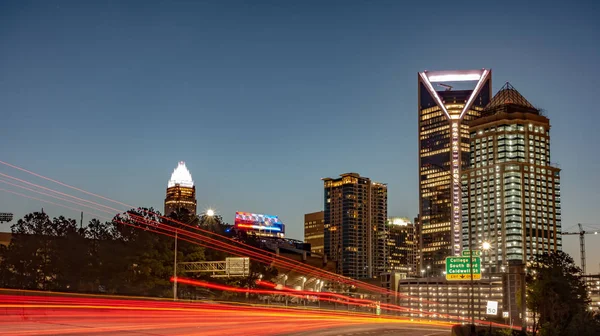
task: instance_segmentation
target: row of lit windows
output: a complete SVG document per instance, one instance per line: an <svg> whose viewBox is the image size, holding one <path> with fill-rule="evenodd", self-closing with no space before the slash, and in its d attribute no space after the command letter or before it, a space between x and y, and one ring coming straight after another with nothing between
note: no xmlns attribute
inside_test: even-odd
<svg viewBox="0 0 600 336"><path fill-rule="evenodd" d="M501 213L497 213L495 218L493 213L493 209L491 209L491 213L487 216L476 216L474 212L464 214L463 212L464 220L466 220L466 216L473 220L477 220L477 224L486 224L496 222L501 222L499 216L503 215ZM552 214L552 209L550 209L550 213L546 213L540 214L536 217L533 213L531 218L527 212L526 215L526 223L532 223L531 219L541 221L545 224L550 220L552 223L554 216L553 212ZM521 213L515 214L506 214L507 222L516 222L518 223L522 221ZM555 217L560 217L560 213ZM481 213L481 210L476 213ZM487 215L489 213L484 213Z"/></svg>
<svg viewBox="0 0 600 336"><path fill-rule="evenodd" d="M173 204L184 204L195 205L196 203L196 201L192 201L178 200L170 200L165 202L166 205Z"/></svg>
<svg viewBox="0 0 600 336"><path fill-rule="evenodd" d="M543 179L549 178L547 179L551 180L552 178L551 174L554 172L553 171L538 167L535 171L539 174L536 178ZM494 168L483 168L485 169L472 170L468 176L474 177L476 174L477 176L484 175L484 178L487 178L487 172L492 173L494 172ZM532 165L531 170L531 174L525 172L523 176L533 178L537 176L534 173L534 168ZM513 176L519 178L521 176L519 172L515 172L511 173L505 173L504 176L509 177ZM529 170L529 166L524 166L524 170L527 171ZM499 166L496 166L496 172L499 172L500 170ZM554 175L558 177L558 172L555 172ZM496 177L499 178L499 173L496 173ZM555 180L557 182L560 180L556 177ZM463 174L463 178L467 177Z"/></svg>
<svg viewBox="0 0 600 336"><path fill-rule="evenodd" d="M451 178L452 177L448 174L442 174L444 175L439 174L441 175L440 177L432 178L428 178L424 180L421 180L420 184L422 185L439 182L442 181L449 181Z"/></svg>
<svg viewBox="0 0 600 336"><path fill-rule="evenodd" d="M498 193L500 192L502 184L508 186L510 182L510 188L507 188L507 192L506 191L505 196L520 196L521 183L515 183L510 181L506 181L503 183L494 184L493 180L488 182L483 182L483 189L481 183L478 183L476 188L474 182L469 189L474 196L476 190L476 195L481 195L483 190L483 195L488 195L488 186L489 188L489 194L493 194L494 190ZM529 181L525 181L523 185L524 187L524 191L527 192L526 196L530 195L528 192L531 191L532 195L535 195L536 183L538 194L541 188L544 192L542 195L546 195L546 190L551 192L553 189L553 184L550 182L547 183L543 181L541 182L538 180L532 180L530 185ZM556 192L559 192L559 185L554 185ZM465 189L466 185L462 188ZM512 191L508 191L509 189ZM428 181L425 182L429 183Z"/></svg>
<svg viewBox="0 0 600 336"><path fill-rule="evenodd" d="M506 143L503 140L498 142L498 144L489 143L475 144L471 143L469 147L471 152L473 152L475 156L482 155L486 153L494 153L496 149L499 152L511 152L516 151L525 152L526 149L531 153L549 154L549 147L542 145L534 146L531 142L528 147L522 141L518 141Z"/></svg>
<svg viewBox="0 0 600 336"><path fill-rule="evenodd" d="M442 172L437 172L429 174L430 173L424 172L427 174L422 173L421 175L428 175L425 177L429 180L440 177L441 176L445 176L449 177L450 171L440 171Z"/></svg>
<svg viewBox="0 0 600 336"><path fill-rule="evenodd" d="M423 128L420 133L421 136L433 133L441 132L444 131L449 133L450 125L447 123L443 125L432 129L423 130ZM427 137L421 137L421 140L427 139Z"/></svg>
<svg viewBox="0 0 600 336"><path fill-rule="evenodd" d="M433 113L422 113L421 116L421 121L423 121L436 117L442 117L447 118L444 116L444 112L443 112L438 109L438 111L437 112L433 111Z"/></svg>
<svg viewBox="0 0 600 336"><path fill-rule="evenodd" d="M436 105L434 106L429 108L423 109L420 111L421 115L427 114L438 111L441 111L440 107Z"/></svg>
<svg viewBox="0 0 600 336"><path fill-rule="evenodd" d="M305 230L312 229L319 229L323 227L323 224L317 225L319 224L310 225L306 225L305 223Z"/></svg>
<svg viewBox="0 0 600 336"><path fill-rule="evenodd" d="M525 124L505 124L497 126L487 127L483 129L479 130L475 129L473 133L481 134L491 132L506 132L521 131L519 132L525 131ZM540 133L544 133L545 130L548 135L547 129L542 126L534 125L531 123L527 125L527 130L531 132Z"/></svg>
<svg viewBox="0 0 600 336"><path fill-rule="evenodd" d="M421 153L421 157L426 157L435 155L449 152L450 151L450 147L448 145L448 147L434 151L423 153Z"/></svg>

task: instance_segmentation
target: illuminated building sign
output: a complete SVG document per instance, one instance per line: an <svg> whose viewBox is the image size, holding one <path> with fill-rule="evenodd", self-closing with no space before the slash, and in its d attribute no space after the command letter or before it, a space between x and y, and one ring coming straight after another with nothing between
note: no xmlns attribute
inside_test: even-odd
<svg viewBox="0 0 600 336"><path fill-rule="evenodd" d="M451 139L452 153L452 162L451 166L452 180L452 214L452 234L453 252L456 256L461 250L460 240L461 241L461 229L462 224L461 213L461 190L460 169L460 146L459 125L459 121L452 121L452 135Z"/></svg>
<svg viewBox="0 0 600 336"><path fill-rule="evenodd" d="M247 212L236 212L234 226L239 229L247 231L252 230L270 232L275 234L284 233L284 224L280 222L278 216L251 213Z"/></svg>

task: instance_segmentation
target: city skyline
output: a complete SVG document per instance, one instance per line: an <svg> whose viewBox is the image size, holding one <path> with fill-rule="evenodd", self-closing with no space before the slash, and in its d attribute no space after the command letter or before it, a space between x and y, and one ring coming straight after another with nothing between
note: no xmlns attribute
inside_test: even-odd
<svg viewBox="0 0 600 336"><path fill-rule="evenodd" d="M403 7L399 5L351 5L342 10L332 5L299 5L294 11L282 4L279 8L243 7L239 11L256 13L256 17L241 17L237 11L226 11L226 16L210 18L220 4L180 6L169 12L157 4L149 4L140 15L135 8L120 8L116 12L97 3L93 6L44 4L33 6L3 4L0 11L3 44L12 45L1 57L0 100L9 126L0 135L3 144L0 159L102 195L137 205L162 209L165 183L176 161L186 161L197 184L198 213L214 207L230 224L237 209L280 215L291 238L302 238L303 214L322 210L321 176L333 176L342 171L356 171L389 183L389 216L416 217L418 208L416 132L414 73L425 70L491 68L494 72L493 93L509 80L527 97L546 111L552 123L552 156L561 166L563 230L575 231L577 223L599 224L594 214L600 185L594 174L600 166L600 159L592 154L600 136L595 129L600 117L584 106L595 106L598 46L588 42L600 39L598 24L592 17L597 3L568 10L540 6L535 17L525 11L506 13L507 4L494 4L460 12L453 22L443 20L453 4L440 4L434 13L425 7ZM78 218L79 213L0 193L0 212L15 212L15 219L42 207L52 214ZM461 45L439 38L440 30L430 27L416 31L417 19L411 13L427 10L430 22L445 22L444 28L462 36ZM591 236L588 240L588 271L598 271L600 249ZM486 16L486 33L462 25L464 18ZM563 246L579 264L578 237L564 237ZM363 134L348 147L347 134ZM164 17L178 18L179 25L164 24ZM162 51L153 46L156 39L167 43ZM2 166L2 173L21 175ZM0 231L9 231L9 225L1 224ZM453 46L453 53L438 52ZM166 136L163 129L175 125ZM268 29L278 24L278 32Z"/></svg>

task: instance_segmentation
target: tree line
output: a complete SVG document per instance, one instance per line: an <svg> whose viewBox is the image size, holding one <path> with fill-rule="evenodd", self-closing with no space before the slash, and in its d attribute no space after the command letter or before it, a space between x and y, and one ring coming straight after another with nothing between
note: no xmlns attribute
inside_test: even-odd
<svg viewBox="0 0 600 336"><path fill-rule="evenodd" d="M588 290L582 277L582 270L576 266L572 257L561 251L546 253L535 256L528 265L526 279L527 286L526 297L527 308L532 318L531 325L532 335L551 336L588 336L600 335L600 315L590 304L590 298L588 294Z"/></svg>
<svg viewBox="0 0 600 336"><path fill-rule="evenodd" d="M93 219L85 226L79 226L76 220L62 216L51 218L44 212L34 212L26 215L11 226L12 237L9 246L0 246L0 287L7 288L70 292L169 297L173 295L170 279L173 275L174 259L174 238L153 232L148 229L151 225L144 226L144 218L176 227L176 221L203 228L225 236L228 226L220 216L193 216L183 209L164 218L154 209L138 208L116 216L113 220L104 222ZM210 249L179 239L177 249L177 262L217 261L233 255L224 252ZM213 282L223 282L228 284L253 287L258 276L274 277L278 272L269 266L253 262L250 275L246 278L216 279L200 274L183 274L178 267L178 276L203 279ZM180 285L180 296L191 295L198 290ZM247 243L256 244L256 238L245 235L238 237ZM142 228L131 227L123 223L136 224ZM148 214L155 214L150 219Z"/></svg>

